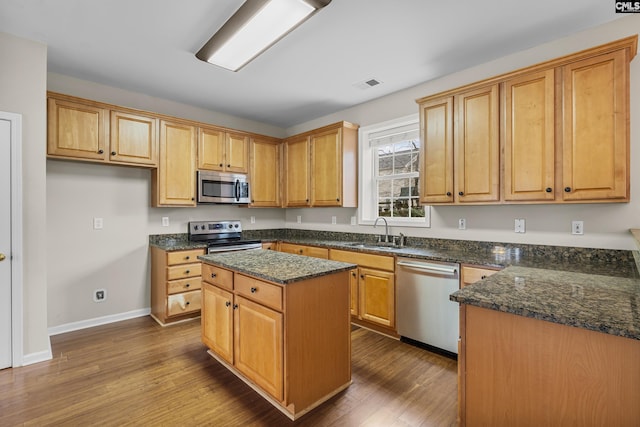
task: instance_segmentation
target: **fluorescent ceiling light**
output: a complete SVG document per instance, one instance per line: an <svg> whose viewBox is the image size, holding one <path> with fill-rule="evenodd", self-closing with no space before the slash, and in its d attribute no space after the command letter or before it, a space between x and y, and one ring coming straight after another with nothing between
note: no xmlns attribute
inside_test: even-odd
<svg viewBox="0 0 640 427"><path fill-rule="evenodd" d="M329 0L247 0L238 10L196 54L197 58L210 63L233 71L237 71L311 16L332 1Z"/></svg>

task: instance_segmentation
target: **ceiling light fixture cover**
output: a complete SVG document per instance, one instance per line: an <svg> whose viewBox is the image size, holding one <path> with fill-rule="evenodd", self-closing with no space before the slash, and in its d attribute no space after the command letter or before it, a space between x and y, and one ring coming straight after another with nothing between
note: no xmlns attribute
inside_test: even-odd
<svg viewBox="0 0 640 427"><path fill-rule="evenodd" d="M247 0L195 55L198 59L233 71L237 71L325 6L329 4L332 0Z"/></svg>

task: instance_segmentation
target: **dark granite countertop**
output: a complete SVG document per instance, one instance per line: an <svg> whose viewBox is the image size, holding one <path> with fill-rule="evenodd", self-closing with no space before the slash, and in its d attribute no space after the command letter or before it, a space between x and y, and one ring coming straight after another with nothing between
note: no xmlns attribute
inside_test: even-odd
<svg viewBox="0 0 640 427"><path fill-rule="evenodd" d="M183 250L207 248L207 243L193 242L189 241L187 232L181 234L174 234L152 235L149 238L149 244L169 252Z"/></svg>
<svg viewBox="0 0 640 427"><path fill-rule="evenodd" d="M219 253L206 255L197 257L202 261L219 267L226 268L258 278L285 285L295 282L353 269L358 266L353 264L291 254L268 250L249 250L230 253Z"/></svg>

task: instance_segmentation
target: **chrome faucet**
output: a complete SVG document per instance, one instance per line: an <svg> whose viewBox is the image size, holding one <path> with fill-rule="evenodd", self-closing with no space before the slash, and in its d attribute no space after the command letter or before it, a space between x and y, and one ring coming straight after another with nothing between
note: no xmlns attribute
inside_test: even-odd
<svg viewBox="0 0 640 427"><path fill-rule="evenodd" d="M378 220L382 219L384 221L385 225L385 238L384 242L387 243L388 243L389 240L388 239L389 236L388 231L388 224L386 218L382 217L377 217L374 223L374 228L375 228L378 222Z"/></svg>

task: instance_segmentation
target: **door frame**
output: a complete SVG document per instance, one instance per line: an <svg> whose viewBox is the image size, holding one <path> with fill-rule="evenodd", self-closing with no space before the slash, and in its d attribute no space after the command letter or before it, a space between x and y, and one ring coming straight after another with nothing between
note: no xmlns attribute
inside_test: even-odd
<svg viewBox="0 0 640 427"><path fill-rule="evenodd" d="M22 195L22 115L0 111L0 119L9 121L11 130L10 141L10 153L11 181L10 190L11 210L10 216L11 226L11 253L9 258L11 265L11 296L12 325L11 330L12 340L12 367L23 366L23 235L22 216L23 212Z"/></svg>

